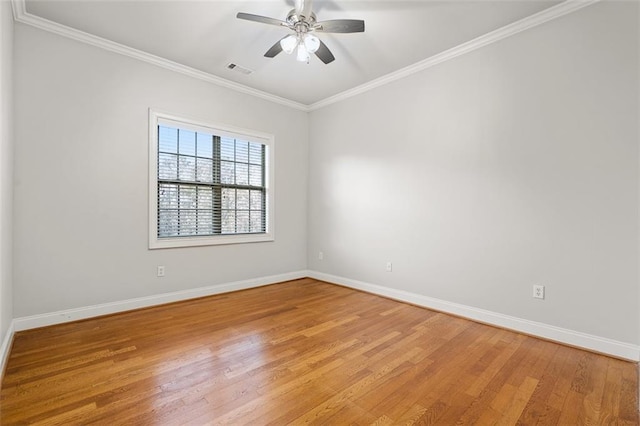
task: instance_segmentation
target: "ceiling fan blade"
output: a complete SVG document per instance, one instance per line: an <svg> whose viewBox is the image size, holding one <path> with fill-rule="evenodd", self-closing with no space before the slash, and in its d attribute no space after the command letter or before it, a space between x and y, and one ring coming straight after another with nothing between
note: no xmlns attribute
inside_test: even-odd
<svg viewBox="0 0 640 426"><path fill-rule="evenodd" d="M331 20L319 22L314 25L314 29L317 31L333 33L345 33L364 32L365 28L365 24L363 20L341 19L336 20Z"/></svg>
<svg viewBox="0 0 640 426"><path fill-rule="evenodd" d="M284 26L288 27L288 23L276 19L263 16L246 13L239 12L237 14L237 18L257 22L262 23L279 26Z"/></svg>
<svg viewBox="0 0 640 426"><path fill-rule="evenodd" d="M320 39L320 46L316 52L315 53L318 58L325 64L329 64L331 62L335 60L335 58L324 42L323 43Z"/></svg>
<svg viewBox="0 0 640 426"><path fill-rule="evenodd" d="M265 57L272 58L279 54L283 50L280 42L281 42L282 39L276 42L264 55ZM284 36L283 39L287 37L289 36Z"/></svg>

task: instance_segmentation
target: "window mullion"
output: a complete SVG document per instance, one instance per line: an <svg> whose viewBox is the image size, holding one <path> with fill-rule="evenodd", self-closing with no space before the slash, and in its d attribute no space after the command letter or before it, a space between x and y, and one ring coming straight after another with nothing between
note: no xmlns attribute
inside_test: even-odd
<svg viewBox="0 0 640 426"><path fill-rule="evenodd" d="M264 233L266 230L266 219L267 221L266 214L266 179L266 147L262 144L261 151L262 177L262 203L261 208L262 210L261 215L262 221L261 228Z"/></svg>
<svg viewBox="0 0 640 426"><path fill-rule="evenodd" d="M199 186L195 186L195 213L194 211L195 219L195 234L199 236L200 228L200 221L199 208L198 210L199 204ZM194 138L195 138L194 143L194 180L198 181L198 134L196 131Z"/></svg>
<svg viewBox="0 0 640 426"><path fill-rule="evenodd" d="M237 185L237 146L236 141L234 138L233 148L234 146L233 167L233 183ZM234 202L234 233L237 233L238 227L238 208L237 210L238 199L237 188L235 191Z"/></svg>
<svg viewBox="0 0 640 426"><path fill-rule="evenodd" d="M182 230L181 221L182 216L181 207L181 190L182 186L178 183L177 188L177 234L181 235ZM180 129L177 129L176 152L176 176L179 181L180 179Z"/></svg>
<svg viewBox="0 0 640 426"><path fill-rule="evenodd" d="M213 180L214 184L213 205L213 220L214 234L221 234L222 230L222 202L221 168L220 137L214 135L212 140L213 144Z"/></svg>

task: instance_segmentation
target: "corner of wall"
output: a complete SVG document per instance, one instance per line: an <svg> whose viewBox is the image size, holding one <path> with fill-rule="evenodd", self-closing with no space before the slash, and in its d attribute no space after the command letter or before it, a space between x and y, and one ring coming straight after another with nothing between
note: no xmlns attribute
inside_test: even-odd
<svg viewBox="0 0 640 426"><path fill-rule="evenodd" d="M0 339L3 343L0 349L0 367L3 372L13 334L12 324L13 312L13 255L13 142L14 138L13 125L13 17L11 2L4 1L0 3L0 126Z"/></svg>

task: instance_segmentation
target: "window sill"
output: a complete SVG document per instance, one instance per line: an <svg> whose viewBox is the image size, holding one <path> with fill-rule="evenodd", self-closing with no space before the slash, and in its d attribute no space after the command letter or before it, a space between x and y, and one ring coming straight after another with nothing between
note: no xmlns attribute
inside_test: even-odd
<svg viewBox="0 0 640 426"><path fill-rule="evenodd" d="M184 247L213 246L217 245L238 244L275 241L273 233L267 233L265 234L253 234L231 235L223 235L211 237L190 237L168 238L154 238L149 241L149 249L179 248Z"/></svg>

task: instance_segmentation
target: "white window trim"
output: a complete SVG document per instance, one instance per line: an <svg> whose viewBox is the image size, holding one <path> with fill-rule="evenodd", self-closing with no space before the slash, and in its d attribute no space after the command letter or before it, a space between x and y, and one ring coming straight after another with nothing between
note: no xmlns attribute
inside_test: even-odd
<svg viewBox="0 0 640 426"><path fill-rule="evenodd" d="M148 196L149 210L149 249L203 246L274 241L275 237L274 226L274 176L275 140L273 135L251 130L225 125L208 123L163 112L149 108L149 192ZM252 141L261 143L266 146L265 182L266 188L265 233L254 234L223 235L188 237L158 238L157 234L158 224L158 206L157 202L158 174L157 166L158 162L158 123L169 124L173 122L180 127L195 130L210 132L214 131L218 135L223 136L227 135L240 136Z"/></svg>

